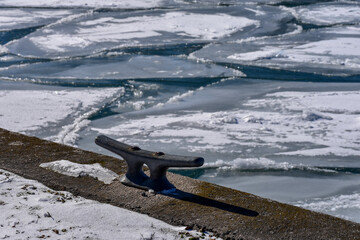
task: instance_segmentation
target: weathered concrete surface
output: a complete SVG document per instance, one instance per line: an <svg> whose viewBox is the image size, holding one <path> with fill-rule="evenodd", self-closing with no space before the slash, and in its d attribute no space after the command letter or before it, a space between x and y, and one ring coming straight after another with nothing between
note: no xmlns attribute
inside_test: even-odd
<svg viewBox="0 0 360 240"><path fill-rule="evenodd" d="M147 214L153 217L175 225L191 226L197 229L209 230L225 239L347 239L360 239L360 224L355 223L323 214L317 213L266 199L254 195L169 173L168 179L179 189L180 194L176 196L153 195L141 190L127 187L116 181L108 185L89 177L74 178L56 173L39 167L41 163L64 159L79 163L99 163L120 175L125 173L126 169L125 162L114 158L93 153L39 139L34 137L30 137L0 129L0 168L10 171L27 178L35 179L56 190L65 190L81 196Z"/></svg>

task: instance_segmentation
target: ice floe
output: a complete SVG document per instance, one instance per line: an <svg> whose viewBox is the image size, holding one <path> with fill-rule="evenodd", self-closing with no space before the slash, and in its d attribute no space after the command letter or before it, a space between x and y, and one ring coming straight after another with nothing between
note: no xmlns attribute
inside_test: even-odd
<svg viewBox="0 0 360 240"><path fill-rule="evenodd" d="M8 52L8 49L5 47L1 45L0 46L0 54L3 54ZM6 60L2 58L5 58L3 57L2 57L1 60Z"/></svg>
<svg viewBox="0 0 360 240"><path fill-rule="evenodd" d="M40 164L40 168L41 167L51 170L55 172L74 177L89 176L105 183L106 184L110 184L115 179L119 176L112 171L103 167L99 163L91 164L80 164L76 163L66 160L59 160L57 161L49 162Z"/></svg>
<svg viewBox="0 0 360 240"><path fill-rule="evenodd" d="M81 117L85 114L101 107L104 100L113 98L118 94L122 94L123 88L109 88L107 89L98 89L68 90L51 91L45 90L41 91L33 90L4 90L0 91L0 126L12 131L23 132L27 132L33 130L39 130L50 126L59 124L62 121L78 122L75 120L79 118L78 124L86 119ZM73 131L67 131L65 135L71 132L76 133ZM75 125L72 130L77 127ZM71 125L72 123L67 123Z"/></svg>
<svg viewBox="0 0 360 240"><path fill-rule="evenodd" d="M292 164L288 162L283 162L277 161L262 157L258 158L238 158L230 161L218 160L214 162L206 163L200 168L206 170L204 175L208 178L210 177L214 178L220 176L226 176L228 172L229 176L230 175L235 172L239 172L248 173L256 171L261 172L277 172L284 171L282 172L292 171L296 171L306 173L331 174L335 174L339 173L336 170L318 167L302 164Z"/></svg>
<svg viewBox="0 0 360 240"><path fill-rule="evenodd" d="M211 112L201 112L195 111L164 115L149 115L141 119L124 120L120 123L110 128L92 128L100 133L114 135L124 141L128 136L132 141L145 143L151 141L166 143L175 142L181 148L191 151L205 151L226 153L231 152L240 154L244 151L251 151L251 147L258 146L275 148L273 154L311 154L319 155L359 156L360 108L355 103L359 101L360 95L359 91L349 91L347 92L279 92L267 95L261 99L252 99L243 104L249 108L245 110L239 110ZM308 143L308 148L303 148L296 151L286 151L288 143L302 143Z"/></svg>
<svg viewBox="0 0 360 240"><path fill-rule="evenodd" d="M26 56L44 57L52 57L82 55L86 55L115 47L134 46L141 46L144 39L148 39L147 43L158 44L162 43L177 42L181 39L184 41L209 41L224 37L235 32L239 31L248 26L253 25L258 23L258 21L240 16L233 16L225 13L209 14L205 14L177 11L154 14L154 12L130 14L126 13L120 14L108 13L99 13L88 16L80 17L72 21L44 28L17 41L7 46L14 53Z"/></svg>
<svg viewBox="0 0 360 240"><path fill-rule="evenodd" d="M357 26L346 26L328 28L314 29L310 31L303 31L291 34L281 36L252 38L248 41L243 40L221 44L212 44L192 54L192 58L208 61L231 63L290 70L296 70L296 72L304 72L328 75L354 75L359 74L360 64L360 53L359 42L360 28Z"/></svg>
<svg viewBox="0 0 360 240"><path fill-rule="evenodd" d="M321 212L334 215L343 218L353 221L358 222L360 221L359 217L360 215L360 192L353 192L355 193L337 195L328 197L318 198L309 199L305 201L300 201L292 203L297 206L315 211Z"/></svg>
<svg viewBox="0 0 360 240"><path fill-rule="evenodd" d="M284 57L289 61L298 62L315 63L319 64L340 65L356 68L360 66L360 61L358 57L360 53L359 38L344 37L334 38L335 39L317 41L293 47L292 49L283 50L281 53L283 58ZM337 56L345 56L343 57L337 58Z"/></svg>
<svg viewBox="0 0 360 240"><path fill-rule="evenodd" d="M97 8L101 7L105 8L105 7L128 8L148 8L155 7L159 6L162 1L160 0L144 0L146 1L140 0L105 0L101 1L93 0L88 0L84 1L82 0L78 1L70 0L38 0L34 1L20 0L3 0L0 2L0 6L23 7L46 7L51 8L70 7L74 7Z"/></svg>
<svg viewBox="0 0 360 240"><path fill-rule="evenodd" d="M96 57L93 61L89 58L82 61L78 60L72 60L73 64L59 62L50 62L29 64L12 68L12 67L0 69L0 76L9 77L16 75L19 78L30 78L46 80L55 79L55 80L64 79L68 81L72 79L75 81L81 79L99 80L142 79L167 79L171 82L171 79L190 78L194 81L198 78L218 78L238 76L245 76L240 71L223 67L213 64L200 63L193 61L189 61L180 57L170 56L138 56L126 56L107 60L106 63L99 63Z"/></svg>
<svg viewBox="0 0 360 240"><path fill-rule="evenodd" d="M22 29L30 27L39 27L56 21L57 20L70 15L79 12L78 10L64 9L28 9L6 8L0 8L0 31L6 31L14 29Z"/></svg>
<svg viewBox="0 0 360 240"><path fill-rule="evenodd" d="M248 61L253 61L265 58L269 58L280 55L281 53L281 49L272 47L265 47L265 48L258 51L249 52L243 53L238 53L228 56L229 59L239 60Z"/></svg>
<svg viewBox="0 0 360 240"><path fill-rule="evenodd" d="M326 3L321 3L295 8L296 15L302 22L314 24L319 25L328 25L344 23L348 23L353 24L360 21L360 5L355 2L330 2Z"/></svg>

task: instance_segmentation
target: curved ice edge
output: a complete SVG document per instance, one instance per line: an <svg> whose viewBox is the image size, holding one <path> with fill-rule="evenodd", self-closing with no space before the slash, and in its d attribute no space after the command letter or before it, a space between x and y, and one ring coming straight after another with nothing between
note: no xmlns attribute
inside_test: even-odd
<svg viewBox="0 0 360 240"><path fill-rule="evenodd" d="M310 69L302 71L291 69L284 68L282 69L276 66L270 66L252 65L248 62L239 63L214 61L214 64L230 68L237 70L241 72L245 75L243 78L248 79L255 79L272 80L310 82L308 81L323 82L342 82L360 82L360 72L344 71L338 71L337 72L335 68L333 73L332 73L309 71ZM317 70L324 70L325 68L321 69L317 67Z"/></svg>
<svg viewBox="0 0 360 240"><path fill-rule="evenodd" d="M353 192L349 194L341 194L333 196L321 198L314 198L303 201L300 201L289 203L296 206L314 211L320 212L332 215L352 221L356 222L360 222L360 216L355 213L360 213L360 192ZM354 214L350 216L345 216L341 211L350 211Z"/></svg>

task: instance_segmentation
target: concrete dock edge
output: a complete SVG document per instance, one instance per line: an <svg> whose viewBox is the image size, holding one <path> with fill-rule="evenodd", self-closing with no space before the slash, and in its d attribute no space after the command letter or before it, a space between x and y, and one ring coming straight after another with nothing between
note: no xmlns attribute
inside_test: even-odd
<svg viewBox="0 0 360 240"><path fill-rule="evenodd" d="M247 193L205 182L174 174L168 172L168 178L176 186L179 191L177 195L151 194L145 191L124 186L117 180L108 185L89 177L70 177L39 167L39 164L63 159L84 164L99 163L103 166L115 172L121 176L126 172L126 166L125 161L91 152L8 131L0 128L0 168L14 173L24 177L36 180L55 190L65 190L77 195L149 215L150 216L174 225L188 226L198 230L207 230L224 239L347 239L360 239L360 224L352 222L346 220L266 199Z"/></svg>

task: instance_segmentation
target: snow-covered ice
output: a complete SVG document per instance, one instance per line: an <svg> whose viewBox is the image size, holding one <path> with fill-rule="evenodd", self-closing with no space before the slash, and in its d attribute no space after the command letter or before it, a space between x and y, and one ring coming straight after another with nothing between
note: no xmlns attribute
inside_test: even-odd
<svg viewBox="0 0 360 240"><path fill-rule="evenodd" d="M14 29L22 29L28 27L39 27L54 22L59 19L68 16L77 12L76 10L49 9L21 9L13 8L15 9L9 8L10 9L4 8L0 8L0 31L6 31Z"/></svg>
<svg viewBox="0 0 360 240"><path fill-rule="evenodd" d="M56 80L60 79L71 80L83 79L96 80L94 79L103 80L149 79L150 78L157 79L166 78L170 80L173 78L208 78L240 76L245 76L240 71L223 67L209 63L208 64L194 61L188 61L180 57L172 56L123 56L119 58L115 58L104 63L100 63L95 61L92 63L87 61L81 62L74 60L74 66L69 64L63 65L57 62L49 62L25 65L15 68L3 69L0 74L4 76L13 75L16 71L16 75L24 79L33 78L39 80Z"/></svg>
<svg viewBox="0 0 360 240"><path fill-rule="evenodd" d="M79 1L69 0L38 0L34 1L20 0L3 0L0 2L0 6L19 7L78 7L82 7L95 8L104 7L126 8L124 9L131 8L148 8L160 6L161 0L104 0L100 1L94 0Z"/></svg>
<svg viewBox="0 0 360 240"><path fill-rule="evenodd" d="M23 132L38 130L55 125L62 121L66 121L67 117L73 120L69 124L63 127L62 131L51 139L64 143L71 143L80 129L88 124L87 118L93 113L100 109L104 100L111 99L123 93L123 88L109 88L107 89L98 89L68 90L51 91L45 90L41 91L33 90L10 90L0 91L0 126L12 131Z"/></svg>
<svg viewBox="0 0 360 240"><path fill-rule="evenodd" d="M145 142L152 141L182 143L179 147L192 151L205 151L226 152L239 146L253 145L264 146L272 144L275 148L278 144L278 154L300 154L308 155L310 150L316 155L325 155L338 154L342 156L359 156L360 152L358 147L360 127L360 108L356 103L360 97L360 93L356 90L346 92L280 92L267 95L263 98L250 100L243 104L252 108L245 110L240 110L212 112L185 112L181 114L155 115L136 120L132 119L107 129L103 128L92 128L100 133L118 136L120 140L129 137L135 141ZM290 143L305 142L315 144L309 149L304 149L295 152L287 151L283 144ZM318 145L317 151L312 151L313 147Z"/></svg>
<svg viewBox="0 0 360 240"><path fill-rule="evenodd" d="M293 204L300 207L308 209L314 211L323 212L328 214L331 213L336 216L352 221L357 221L360 214L360 192L351 192L353 193L343 194L322 198L316 198L310 199L306 201L302 201L294 202Z"/></svg>
<svg viewBox="0 0 360 240"><path fill-rule="evenodd" d="M308 204L324 201L330 202L340 196L355 196L359 173L360 139L359 79L360 69L360 4L356 1L336 1L226 0L222 1L168 0L106 0L102 1L46 0L1 0L0 6L0 127L99 152L93 141L98 133L107 134L122 141L150 149L183 155L189 153L202 156L208 161L204 168L191 172L204 180L293 204L298 201ZM345 210L323 210L334 215L353 216L348 210L355 209L348 205Z"/></svg>
<svg viewBox="0 0 360 240"><path fill-rule="evenodd" d="M22 55L28 56L57 58L61 56L88 55L89 54L99 52L105 49L132 46L141 46L143 41L146 39L150 40L154 44L176 42L180 39L190 42L195 41L208 41L217 39L231 34L251 25L257 24L258 21L238 16L234 16L226 14L203 14L177 11L173 11L155 15L151 12L137 16L123 14L124 16L112 13L85 14L76 18L72 21L61 22L41 29L19 40L13 42L7 45L11 52ZM63 28L67 28L65 33Z"/></svg>
<svg viewBox="0 0 360 240"><path fill-rule="evenodd" d="M345 23L349 23L360 22L360 5L356 2L345 2L339 3L330 2L326 3L321 3L310 6L303 7L303 6L299 7L294 10L295 14L302 22L320 25L328 25Z"/></svg>

